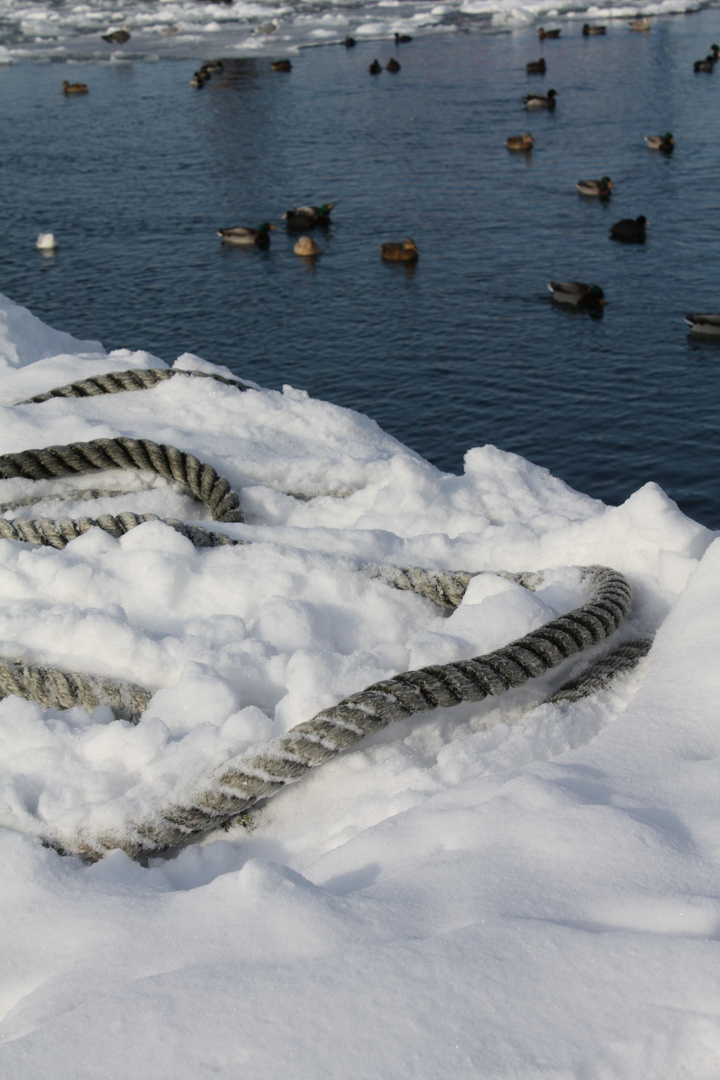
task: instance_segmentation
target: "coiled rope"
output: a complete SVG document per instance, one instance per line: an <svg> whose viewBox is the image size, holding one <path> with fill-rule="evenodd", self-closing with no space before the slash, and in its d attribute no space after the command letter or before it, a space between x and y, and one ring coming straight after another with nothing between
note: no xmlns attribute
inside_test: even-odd
<svg viewBox="0 0 720 1080"><path fill-rule="evenodd" d="M305 775L311 769L392 722L465 702L479 702L525 683L612 635L626 619L633 598L630 586L621 574L603 566L582 567L590 595L588 602L490 654L401 673L347 697L259 749L226 763L181 803L158 807L151 820L131 821L122 835L79 836L61 849L95 860L111 849L120 848L136 858L189 842L227 823ZM211 466L171 446L119 437L0 456L0 478L44 479L119 468L151 471L173 481L206 506L215 522L242 522L239 497ZM101 703L110 704L122 716L136 721L146 707L152 693L141 687L102 678L35 667L20 662L0 661L0 698L14 692L48 707L66 708L78 703L90 709ZM0 520L0 536L60 548L95 525L117 537L156 515L124 514L74 520ZM415 590L441 606L457 607L475 573L368 565L362 570L396 588ZM573 700L606 685L609 679L635 665L651 644L640 639L625 644L548 699L554 702ZM66 386L29 400L33 402L71 394L72 387L82 387L81 395L140 388L128 372ZM166 522L199 546L245 543L227 536L174 520ZM511 574L500 575L533 590L542 580L541 573ZM154 372L165 378L178 372Z"/></svg>

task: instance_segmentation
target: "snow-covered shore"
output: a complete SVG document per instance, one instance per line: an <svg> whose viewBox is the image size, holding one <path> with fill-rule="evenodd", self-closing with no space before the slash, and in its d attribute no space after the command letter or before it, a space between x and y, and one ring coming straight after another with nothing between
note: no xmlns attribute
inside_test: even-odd
<svg viewBox="0 0 720 1080"><path fill-rule="evenodd" d="M14 402L92 374L165 365L147 353L113 352L59 333L0 296L0 453L121 435L170 443L213 465L240 494L246 523L216 526L251 545L201 551L161 522L146 523L119 540L93 529L60 551L0 540L0 656L135 681L157 692L138 727L113 719L109 710L54 712L12 696L0 702L0 842L2 854L1 1074L26 1080L109 1077L406 1078L716 1078L720 1071L720 845L717 825L720 549L708 530L684 517L656 485L647 485L615 509L573 491L542 469L493 447L471 449L461 478L441 473L358 414L310 398L300 389L240 391L214 380L175 378L148 391L17 406ZM573 672L573 663L498 700L443 710L395 725L321 768L256 813L253 831L237 828L143 868L118 851L91 867L58 856L39 839L117 827L242 750L282 732L347 694L401 670L480 654L520 636L578 601L575 566L598 562L623 571L636 591L628 632L656 635L652 651L632 674L596 696L562 706L538 704ZM473 580L461 607L448 617L418 595L393 590L360 570L368 562L475 570L555 570L537 594L491 574ZM128 488L121 498L80 502L48 500L7 514L89 516L126 509L199 521L203 509L169 485L117 473L109 486ZM33 481L0 482L0 503L20 502L36 490ZM207 361L185 354L175 368L214 371Z"/></svg>

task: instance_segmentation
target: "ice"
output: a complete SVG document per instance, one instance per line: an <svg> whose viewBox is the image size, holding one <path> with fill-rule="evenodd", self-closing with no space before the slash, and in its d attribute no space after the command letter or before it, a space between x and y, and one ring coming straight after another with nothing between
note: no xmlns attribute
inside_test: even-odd
<svg viewBox="0 0 720 1080"><path fill-rule="evenodd" d="M414 34L454 33L458 26L487 26L490 15L493 28L521 29L541 18L569 21L592 19L615 20L696 11L705 6L701 0L643 0L632 6L617 0L601 7L590 2L554 4L545 0L461 0L431 6L421 0L364 0L360 4L346 0L325 0L311 5L299 0L292 4L235 3L231 5L153 0L148 5L128 0L111 10L101 0L75 5L68 0L39 0L31 6L24 0L4 0L0 25L0 64L26 58L96 60L122 64L124 57L154 59L170 57L197 60L198 50L232 56L272 54L280 43L292 53L309 44L342 42L349 29L355 37L392 40L393 33L411 28ZM110 27L129 25L133 36L127 46L111 52L98 36ZM275 34L258 33L263 24L276 24Z"/></svg>
<svg viewBox="0 0 720 1080"><path fill-rule="evenodd" d="M150 390L21 406L15 401L100 372L165 366L150 354L74 340L0 296L0 453L119 435L166 441L212 464L240 494L246 522L211 526L252 543L202 551L162 522L148 522L118 540L95 528L58 551L0 540L0 656L135 681L155 692L138 726L114 718L110 708L49 710L11 695L0 703L0 850L2 854L0 1028L3 1075L34 1079L238 1077L454 1078L714 1080L719 1069L717 935L720 924L720 861L716 809L720 756L718 648L720 542L650 482L616 508L588 498L528 461L490 446L468 449L463 476L442 474L361 415L311 398L300 388L240 390L211 379L178 376ZM390 727L314 771L254 813L251 829L237 825L175 855L139 865L117 850L92 867L42 846L41 840L116 833L189 791L216 769L357 689L402 670L493 650L582 601L581 564L613 565L631 580L636 600L625 633L654 635L653 649L634 671L592 697L559 706L542 703L550 690L583 666L580 658L500 698L414 717ZM50 480L36 485L47 513L96 514L121 506L196 521L204 508L162 480L119 472L62 482L63 503ZM492 571L473 578L461 606L449 614L364 572L366 563ZM0 481L0 503L32 499L33 480ZM494 572L550 569L535 593ZM174 370L230 375L199 355L185 353ZM125 495L79 502L72 491L106 484ZM5 516L37 512L25 504Z"/></svg>

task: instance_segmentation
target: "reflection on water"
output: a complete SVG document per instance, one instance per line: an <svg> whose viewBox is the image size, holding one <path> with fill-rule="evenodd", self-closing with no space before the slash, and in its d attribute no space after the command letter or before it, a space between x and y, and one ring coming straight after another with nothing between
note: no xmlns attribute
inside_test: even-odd
<svg viewBox="0 0 720 1080"><path fill-rule="evenodd" d="M488 441L546 466L582 491L618 503L649 479L659 482L694 518L720 526L720 494L717 486L718 344L692 338L682 321L685 311L719 310L716 275L720 246L715 220L716 150L707 136L718 110L715 80L692 78L692 63L719 35L716 10L688 18L659 18L647 37L612 23L606 36L588 39L570 26L547 53L547 84L560 91L556 111L527 114L520 98L540 83L524 71L538 51L534 32L489 36L455 35L403 45L401 73L366 74L379 44L303 51L288 76L271 73L268 58L232 60L199 91L189 86L194 63L84 65L89 95L71 101L62 94L63 65L26 65L2 71L0 169L5 225L0 289L56 327L118 347L144 348L171 362L183 351L195 352L267 387L290 383L363 412L445 470L460 471L465 450ZM324 250L313 263L297 257L281 216L290 206L336 202L331 228L313 232ZM546 287L552 279L597 282L608 300L600 318L553 304ZM216 229L233 225L258 226L265 219L276 225L268 251L221 245ZM649 219L645 246L611 243L609 224L641 214ZM380 244L413 236L420 253L417 264L387 264L380 257ZM616 186L608 201L578 197L577 180L607 174ZM674 130L677 150L671 158L647 151L645 133ZM505 138L528 128L536 141L531 154L507 153ZM52 228L61 247L46 255L34 250L38 230Z"/></svg>

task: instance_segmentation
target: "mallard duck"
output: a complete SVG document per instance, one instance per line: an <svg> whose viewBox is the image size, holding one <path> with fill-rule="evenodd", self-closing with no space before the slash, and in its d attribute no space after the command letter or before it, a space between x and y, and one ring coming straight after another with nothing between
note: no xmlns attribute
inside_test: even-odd
<svg viewBox="0 0 720 1080"><path fill-rule="evenodd" d="M43 251L54 251L58 246L53 233L50 232L46 233L40 232L37 238L36 244L36 248Z"/></svg>
<svg viewBox="0 0 720 1080"><path fill-rule="evenodd" d="M300 206L288 211L283 215L287 228L298 230L311 229L318 225L323 226L330 224L330 213L335 204L324 204L319 207L310 205Z"/></svg>
<svg viewBox="0 0 720 1080"><path fill-rule="evenodd" d="M66 80L62 82L64 95L80 94L84 94L88 92L88 85L84 83L70 83Z"/></svg>
<svg viewBox="0 0 720 1080"><path fill-rule="evenodd" d="M505 145L509 150L518 151L531 151L534 140L530 133L526 133L522 135L508 137L505 141Z"/></svg>
<svg viewBox="0 0 720 1080"><path fill-rule="evenodd" d="M401 65L396 59L391 57L388 62L386 66L386 70L395 73L401 70Z"/></svg>
<svg viewBox="0 0 720 1080"><path fill-rule="evenodd" d="M292 65L290 59L281 59L271 63L271 70L278 72L290 72L292 69Z"/></svg>
<svg viewBox="0 0 720 1080"><path fill-rule="evenodd" d="M671 153L674 149L674 140L671 133L667 133L663 135L645 135L645 142L649 149L659 151L666 153Z"/></svg>
<svg viewBox="0 0 720 1080"><path fill-rule="evenodd" d="M294 246L293 250L296 255L307 258L313 258L318 256L322 251L321 247L311 236L304 236L299 238Z"/></svg>
<svg viewBox="0 0 720 1080"><path fill-rule="evenodd" d="M544 58L540 58L538 61L528 62L526 65L526 72L529 74L545 74L546 70L546 62Z"/></svg>
<svg viewBox="0 0 720 1080"><path fill-rule="evenodd" d="M587 23L582 26L582 32L583 36L587 36L602 35L606 34L607 27L603 25L592 25Z"/></svg>
<svg viewBox="0 0 720 1080"><path fill-rule="evenodd" d="M129 30L125 27L122 28L111 32L105 35L101 35L102 40L109 42L114 49L118 45L124 45L131 37Z"/></svg>
<svg viewBox="0 0 720 1080"><path fill-rule="evenodd" d="M590 285L579 281L563 282L551 281L548 286L554 300L559 303L572 305L581 309L594 310L599 310L605 303L603 290L597 285Z"/></svg>
<svg viewBox="0 0 720 1080"><path fill-rule="evenodd" d="M645 17L640 17L629 21L628 25L631 30L641 32L649 32L651 27L649 18Z"/></svg>
<svg viewBox="0 0 720 1080"><path fill-rule="evenodd" d="M403 242L397 242L385 243L381 245L381 254L382 258L388 261L413 262L417 261L419 253L414 241L407 237Z"/></svg>
<svg viewBox="0 0 720 1080"><path fill-rule="evenodd" d="M224 70L224 65L222 60L208 61L200 67L199 72L202 75L206 78L210 78L213 74L221 74Z"/></svg>
<svg viewBox="0 0 720 1080"><path fill-rule="evenodd" d="M221 237L222 242L240 246L255 246L263 249L268 247L270 242L269 231L276 227L267 222L263 222L257 229L246 227L232 227L218 230L217 235Z"/></svg>
<svg viewBox="0 0 720 1080"><path fill-rule="evenodd" d="M546 96L535 94L531 94L525 95L522 99L527 109L532 109L543 108L554 109L556 103L555 99L558 94L554 89L550 89Z"/></svg>
<svg viewBox="0 0 720 1080"><path fill-rule="evenodd" d="M622 219L610 227L610 238L626 242L635 243L642 243L645 239L645 229L647 221L645 215L641 215L634 219Z"/></svg>
<svg viewBox="0 0 720 1080"><path fill-rule="evenodd" d="M546 30L542 27L538 29L538 36L540 40L551 39L558 39L561 34L561 29L556 29Z"/></svg>
<svg viewBox="0 0 720 1080"><path fill-rule="evenodd" d="M603 176L600 180L584 180L577 182L577 189L582 195L605 198L610 195L613 184L607 176Z"/></svg>
<svg viewBox="0 0 720 1080"><path fill-rule="evenodd" d="M720 337L720 314L689 314L684 316L684 320L692 332L700 335L716 337Z"/></svg>
<svg viewBox="0 0 720 1080"><path fill-rule="evenodd" d="M356 40L351 36L346 36L344 40L344 44L346 48L353 48L356 44Z"/></svg>
<svg viewBox="0 0 720 1080"><path fill-rule="evenodd" d="M403 43L410 43L413 39L411 35L405 34L401 34L395 31L394 36L396 46Z"/></svg>
<svg viewBox="0 0 720 1080"><path fill-rule="evenodd" d="M374 59L372 63L369 65L368 70L370 74L377 74L381 72L381 66L378 60Z"/></svg>

